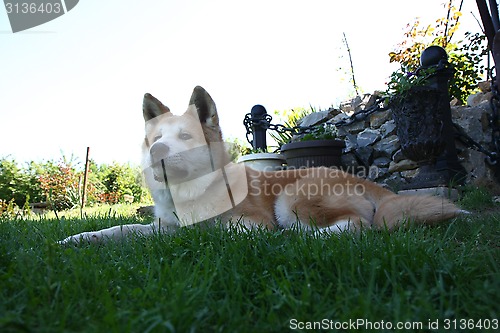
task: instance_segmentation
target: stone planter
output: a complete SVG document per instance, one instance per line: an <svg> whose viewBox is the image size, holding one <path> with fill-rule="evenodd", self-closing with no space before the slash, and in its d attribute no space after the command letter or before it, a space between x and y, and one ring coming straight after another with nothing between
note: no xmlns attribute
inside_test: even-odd
<svg viewBox="0 0 500 333"><path fill-rule="evenodd" d="M247 166L260 171L274 171L283 169L283 164L287 163L286 162L285 157L279 154L271 153L253 153L255 154L250 154L242 156L238 159L237 163L243 163Z"/></svg>
<svg viewBox="0 0 500 333"><path fill-rule="evenodd" d="M423 188L461 184L466 177L465 170L458 160L454 139L455 133L451 117L448 90L439 89L429 85L412 87L407 93L404 99L400 98L396 101L392 100L390 104L397 129L397 134L400 141L402 153L410 159L418 163L420 168L418 175L412 178L408 185L403 186L406 189ZM449 77L449 72L442 75L436 74L428 78L429 82L443 80Z"/></svg>
<svg viewBox="0 0 500 333"><path fill-rule="evenodd" d="M444 151L445 143L443 140L443 129L444 127L442 110L449 106L449 101L438 90L421 86L410 88L405 98L392 99L390 104L397 129L397 134L399 138L403 154L410 159L419 163L433 161L440 154Z"/></svg>
<svg viewBox="0 0 500 333"><path fill-rule="evenodd" d="M293 143L284 144L281 148L281 152L286 158L288 168L304 168L325 166L326 167L341 167L341 157L343 148L346 146L344 141L340 140L310 140L312 141L291 142Z"/></svg>

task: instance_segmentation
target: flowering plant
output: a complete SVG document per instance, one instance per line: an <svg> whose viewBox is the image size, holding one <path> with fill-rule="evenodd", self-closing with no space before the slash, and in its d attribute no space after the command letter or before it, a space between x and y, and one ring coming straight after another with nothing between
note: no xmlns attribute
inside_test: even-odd
<svg viewBox="0 0 500 333"><path fill-rule="evenodd" d="M338 130L336 126L330 123L323 123L323 124L315 126L312 131L311 131L303 136L300 141L321 140L327 140L336 139L338 135Z"/></svg>
<svg viewBox="0 0 500 333"><path fill-rule="evenodd" d="M405 71L403 67L391 74L390 79L386 93L393 98L404 98L410 89L415 86L420 86L424 85L429 77L435 73L436 69L431 67L432 68L420 68L414 72L409 71Z"/></svg>

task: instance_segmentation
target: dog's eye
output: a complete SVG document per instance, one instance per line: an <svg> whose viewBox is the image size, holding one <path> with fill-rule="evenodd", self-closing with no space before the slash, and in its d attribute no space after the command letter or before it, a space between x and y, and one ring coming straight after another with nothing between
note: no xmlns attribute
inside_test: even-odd
<svg viewBox="0 0 500 333"><path fill-rule="evenodd" d="M192 138L192 136L190 134L186 133L180 133L178 137L180 138L178 139L184 140L188 140Z"/></svg>

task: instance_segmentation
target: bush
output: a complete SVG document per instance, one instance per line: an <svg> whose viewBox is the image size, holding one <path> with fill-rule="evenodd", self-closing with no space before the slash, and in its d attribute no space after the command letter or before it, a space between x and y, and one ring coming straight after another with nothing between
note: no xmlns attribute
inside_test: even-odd
<svg viewBox="0 0 500 333"><path fill-rule="evenodd" d="M123 202L123 195L130 195L134 197L134 202L140 202L144 192L142 185L142 179L140 167L133 167L128 164L119 164L115 162L111 165L102 165L98 170L100 183L103 185L104 191L99 196L101 202L112 203Z"/></svg>
<svg viewBox="0 0 500 333"><path fill-rule="evenodd" d="M81 175L78 174L71 164L64 160L55 165L48 164L44 171L40 176L40 181L42 190L46 198L55 210L61 210L73 208L79 205L81 199L80 192L80 187Z"/></svg>
<svg viewBox="0 0 500 333"><path fill-rule="evenodd" d="M40 171L41 165L31 162L24 168L20 168L13 159L3 158L0 161L0 200L7 202L14 200L14 203L18 206L23 206L29 198L34 202L43 200L44 196L40 184L38 177Z"/></svg>
<svg viewBox="0 0 500 333"><path fill-rule="evenodd" d="M49 201L55 210L62 210L76 207L80 205L83 186L84 171L80 164L63 156L58 162L51 161L40 163L30 162L21 167L11 158L0 158L0 211L5 211L9 205L13 207L28 207L27 203ZM150 200L148 192L143 186L142 173L140 168L126 164L97 165L92 159L89 164L86 192L86 204L91 205L98 203L116 203L124 201L124 195L130 195L134 197L134 201Z"/></svg>

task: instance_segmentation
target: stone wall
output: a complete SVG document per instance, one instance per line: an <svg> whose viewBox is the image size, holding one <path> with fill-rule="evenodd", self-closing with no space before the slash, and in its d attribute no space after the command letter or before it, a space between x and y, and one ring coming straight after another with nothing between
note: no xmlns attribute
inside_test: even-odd
<svg viewBox="0 0 500 333"><path fill-rule="evenodd" d="M402 188L412 180L419 172L419 166L413 161L405 157L400 148L399 140L396 134L396 126L392 116L391 109L374 113L366 119L347 126L338 127L340 138L346 141L346 148L342 159L343 167L357 174L384 185L396 191ZM466 133L482 145L489 148L491 140L491 130L488 125L487 115L491 112L489 104L491 93L486 90L470 97L467 106L452 106L452 117L454 122ZM485 161L485 155L464 145L456 139L456 143L460 162L464 167L467 173L466 184L488 187L494 194L500 194L500 186L493 176L493 171ZM341 104L340 109L332 109L315 113L303 119L301 125L306 126L326 121L334 123L372 105L380 94L376 92L359 97Z"/></svg>

